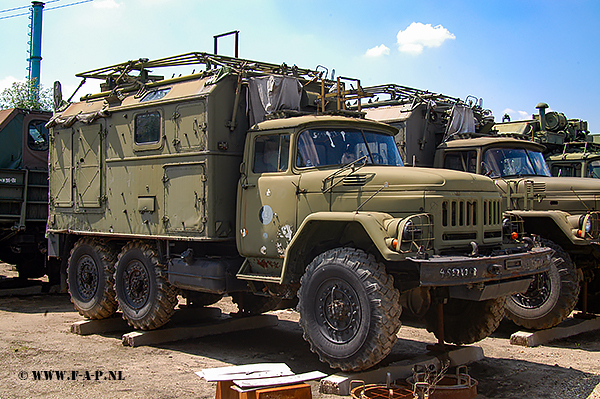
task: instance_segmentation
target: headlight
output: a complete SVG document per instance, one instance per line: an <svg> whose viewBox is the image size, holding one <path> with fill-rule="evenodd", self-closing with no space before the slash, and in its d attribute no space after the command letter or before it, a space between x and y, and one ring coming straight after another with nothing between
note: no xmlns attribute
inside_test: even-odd
<svg viewBox="0 0 600 399"><path fill-rule="evenodd" d="M590 214L586 214L588 215L582 215L579 219L579 228L576 235L581 238L585 238L590 235L590 233L592 229L592 218Z"/></svg>
<svg viewBox="0 0 600 399"><path fill-rule="evenodd" d="M414 224L412 220L409 220L405 225L402 234L402 240L405 241L409 241L420 240L422 237L422 233L423 233L422 229L418 227Z"/></svg>
<svg viewBox="0 0 600 399"><path fill-rule="evenodd" d="M591 215L584 215L580 220L580 229L586 233L590 233L592 228L592 220L590 216Z"/></svg>
<svg viewBox="0 0 600 399"><path fill-rule="evenodd" d="M426 251L432 249L433 237L433 220L431 214L424 213L411 216L402 220L397 223L393 223L388 226L388 230L397 226L397 238L390 237L388 241L388 246L392 249L401 253Z"/></svg>

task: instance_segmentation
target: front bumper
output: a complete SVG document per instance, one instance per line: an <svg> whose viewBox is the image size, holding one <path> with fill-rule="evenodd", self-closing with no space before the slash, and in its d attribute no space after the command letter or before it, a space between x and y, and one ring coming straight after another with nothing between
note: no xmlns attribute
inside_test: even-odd
<svg viewBox="0 0 600 399"><path fill-rule="evenodd" d="M434 256L427 259L410 258L408 259L418 265L421 286L436 287L447 287L451 297L456 298L475 300L485 300L504 296L526 291L534 275L540 273L548 271L550 267L553 250L546 247L536 247L526 252L489 256L480 256L476 257L458 256L445 257L441 256Z"/></svg>

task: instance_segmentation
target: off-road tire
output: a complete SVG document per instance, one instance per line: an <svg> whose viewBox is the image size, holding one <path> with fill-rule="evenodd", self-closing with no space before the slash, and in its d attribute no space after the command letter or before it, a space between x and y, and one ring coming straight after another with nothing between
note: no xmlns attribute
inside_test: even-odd
<svg viewBox="0 0 600 399"><path fill-rule="evenodd" d="M400 316L402 308L399 302L399 291L394 287L393 277L387 274L383 264L377 262L374 256L353 248L337 248L320 254L310 263L301 279L301 284L298 294L299 298L298 309L304 339L309 342L311 350L332 367L347 371L355 371L367 369L378 363L388 355L397 339L397 333L401 325Z"/></svg>
<svg viewBox="0 0 600 399"><path fill-rule="evenodd" d="M506 307L506 316L517 325L530 329L538 330L554 327L567 318L574 309L577 303L581 286L581 273L566 252L558 245L548 239L542 239L540 245L551 248L555 251L552 257L552 263L549 271L536 276L525 294L515 294L507 298ZM561 257L562 261L554 262Z"/></svg>
<svg viewBox="0 0 600 399"><path fill-rule="evenodd" d="M443 322L444 324L444 341L458 345L469 344L482 340L492 334L498 327L504 316L505 297L480 301L474 301L450 298L443 306L444 312ZM434 333L439 340L438 319L437 305L433 304L425 315L426 326L428 331Z"/></svg>
<svg viewBox="0 0 600 399"><path fill-rule="evenodd" d="M153 245L140 241L132 241L123 247L117 259L115 274L115 286L118 302L123 313L123 317L134 329L149 330L159 328L169 321L178 302L176 290L168 282L166 276L166 267L160 264L156 249Z"/></svg>
<svg viewBox="0 0 600 399"><path fill-rule="evenodd" d="M70 253L67 269L67 282L72 303L81 315L90 319L102 319L110 317L118 308L114 286L114 276L116 255L112 248L99 240L90 238L83 238L76 242Z"/></svg>

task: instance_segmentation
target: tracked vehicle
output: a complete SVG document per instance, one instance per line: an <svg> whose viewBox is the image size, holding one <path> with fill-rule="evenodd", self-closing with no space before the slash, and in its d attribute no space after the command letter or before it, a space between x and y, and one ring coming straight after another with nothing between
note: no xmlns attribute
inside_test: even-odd
<svg viewBox="0 0 600 399"><path fill-rule="evenodd" d="M586 283L594 281L600 266L599 238L600 234L600 214L597 210L600 191L600 182L594 179L552 177L543 157L546 146L527 139L532 139L531 130L521 129L518 134L507 134L515 126L526 126L519 122L495 125L491 113L481 107L481 102L476 99L466 101L434 93L392 85L364 88L369 94L388 93L392 99L365 105L368 118L386 122L401 129L397 141L408 163L414 165L458 170L491 176L503 198L502 209L520 217L524 231L540 236L545 245L554 249L553 264L549 272L537 277L526 292L512 295L506 305L508 315L514 322L527 328L542 329L557 325L572 312L578 302L582 281L584 288L582 306L586 311L588 304L597 310L599 297L594 284L589 291ZM561 144L567 135L553 128L544 130L543 142ZM558 125L559 116L549 114L540 118ZM508 227L513 223L507 217L504 222Z"/></svg>
<svg viewBox="0 0 600 399"><path fill-rule="evenodd" d="M353 81L357 90L345 90L344 80L330 81L317 71L204 53L190 53L157 60L139 59L79 74L84 79L102 79L101 91L66 106L50 120L50 212L48 220L49 254L66 265L72 302L82 315L95 319L109 317L119 306L129 324L138 329L157 329L169 321L181 293L193 306L209 305L230 294L243 314L254 314L297 305L304 336L321 360L343 370L362 370L377 364L390 352L396 340L402 305L425 317L429 328L447 341L462 344L479 340L492 333L502 318L505 296L526 290L535 275L549 269L551 250L531 242L518 246L504 243L500 195L490 178L462 172L403 167L394 139L397 128L362 118L360 113L345 110L345 102L363 96L358 79ZM168 79L153 74L163 66L204 66L200 72ZM458 203L462 210L460 214L448 210Z"/></svg>

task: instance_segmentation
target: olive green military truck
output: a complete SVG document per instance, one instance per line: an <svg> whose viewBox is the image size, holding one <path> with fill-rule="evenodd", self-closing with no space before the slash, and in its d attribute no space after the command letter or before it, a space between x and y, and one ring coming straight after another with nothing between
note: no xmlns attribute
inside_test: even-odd
<svg viewBox="0 0 600 399"><path fill-rule="evenodd" d="M50 207L48 235L50 257L59 257L67 267L71 300L82 315L94 319L107 318L119 308L130 325L139 329L156 329L169 321L181 293L193 306L209 305L230 294L243 314L252 314L297 305L304 336L321 360L343 370L361 370L375 365L389 353L396 340L402 305L425 317L429 328L451 343L471 343L492 334L503 316L504 296L527 290L535 274L549 270L551 250L530 241L515 249L504 244L500 195L490 178L461 172L403 167L395 142L396 128L362 118L344 109L346 100L362 96L360 90L345 90L343 81L332 82L313 70L201 53L190 53L157 60L139 59L80 74L83 79L102 78L101 93L86 96L53 116L50 125ZM162 66L203 66L202 71L167 79L151 74ZM443 304L444 317L437 317Z"/></svg>
<svg viewBox="0 0 600 399"><path fill-rule="evenodd" d="M539 103L536 107L539 111L538 115L533 115L531 120L510 121L507 116L503 117L503 121L494 125L494 129L498 134L513 137L525 138L544 145L543 153L552 176L600 178L600 144L598 137L590 134L587 121L579 119L569 119L562 113L554 111L545 112L549 106L545 103Z"/></svg>
<svg viewBox="0 0 600 399"><path fill-rule="evenodd" d="M397 137L398 146L406 153L407 164L457 170L491 176L503 198L502 209L520 217L527 233L539 235L545 245L555 250L550 271L537 277L526 292L512 295L506 303L507 314L516 323L527 328L540 329L557 325L571 313L577 304L582 283L592 282L598 273L600 255L598 239L600 235L600 214L597 210L600 197L600 182L594 179L552 177L543 157L544 145L527 140L515 138L496 132L491 113L481 107L481 101L467 101L414 89L407 91L401 86L389 85L365 88L370 94L393 92L388 100L365 105L368 118L383 121L399 128L401 133ZM583 307L597 305L600 299L594 288L583 297ZM555 134L549 134L546 141L556 140ZM504 222L510 226L512 222L507 218Z"/></svg>
<svg viewBox="0 0 600 399"><path fill-rule="evenodd" d="M46 248L45 227L48 214L48 165L47 161L48 151L48 131L44 126L53 113L15 108L0 110L0 138L2 145L0 149L0 260L7 263L15 264L20 278L36 278L49 274L52 281L58 280L58 269L49 271L45 261Z"/></svg>

